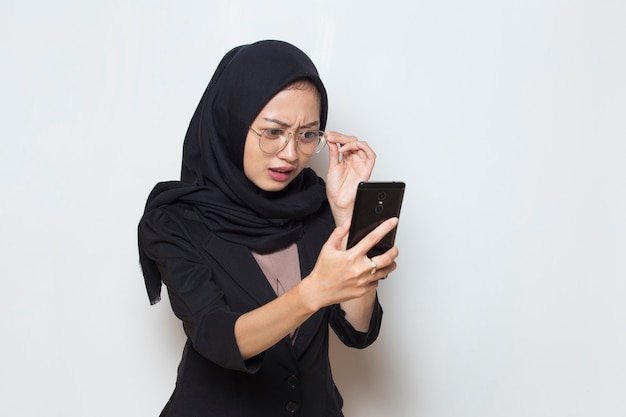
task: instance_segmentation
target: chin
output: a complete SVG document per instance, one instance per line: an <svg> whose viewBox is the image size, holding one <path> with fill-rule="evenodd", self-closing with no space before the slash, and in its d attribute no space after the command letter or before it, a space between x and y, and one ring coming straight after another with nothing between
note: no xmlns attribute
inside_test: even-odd
<svg viewBox="0 0 626 417"><path fill-rule="evenodd" d="M281 191L287 187L287 185L292 181L280 182L279 182L271 180L266 180L268 181L260 182L255 182L254 184L261 190L267 192L277 192Z"/></svg>
<svg viewBox="0 0 626 417"><path fill-rule="evenodd" d="M286 182L284 183L274 183L265 187L261 188L265 191L270 192L278 192L284 190L290 182Z"/></svg>

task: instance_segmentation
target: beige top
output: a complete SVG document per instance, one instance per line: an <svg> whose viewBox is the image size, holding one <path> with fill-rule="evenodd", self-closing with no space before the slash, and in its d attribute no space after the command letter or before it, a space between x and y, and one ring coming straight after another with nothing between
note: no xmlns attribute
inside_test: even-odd
<svg viewBox="0 0 626 417"><path fill-rule="evenodd" d="M277 296L279 296L288 291L298 283L301 279L301 274L299 262L299 256L296 243L294 243L285 248L269 254L262 254L252 251L252 254L260 267ZM290 333L292 344L296 339L297 329Z"/></svg>

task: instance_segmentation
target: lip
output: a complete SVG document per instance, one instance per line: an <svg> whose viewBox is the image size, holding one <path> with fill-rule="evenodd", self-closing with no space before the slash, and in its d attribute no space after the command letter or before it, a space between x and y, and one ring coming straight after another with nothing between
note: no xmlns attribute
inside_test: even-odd
<svg viewBox="0 0 626 417"><path fill-rule="evenodd" d="M292 166L283 166L281 167L274 167L268 169L268 173L271 178L276 181L283 182L289 180L291 174L296 168Z"/></svg>

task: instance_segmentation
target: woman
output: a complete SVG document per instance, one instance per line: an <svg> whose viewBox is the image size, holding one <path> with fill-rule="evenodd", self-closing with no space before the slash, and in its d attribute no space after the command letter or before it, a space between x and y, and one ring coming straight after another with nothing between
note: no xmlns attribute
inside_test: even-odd
<svg viewBox="0 0 626 417"><path fill-rule="evenodd" d="M281 41L264 41L235 48L222 59L191 121L184 143L181 181L159 183L150 194L139 228L139 247L141 263L150 300L158 303L162 281L166 286L174 313L181 319L188 338L178 372L177 385L161 416L191 416L342 416L342 399L332 379L328 354L329 324L345 345L362 349L376 340L383 313L376 297L377 282L396 268L397 247L370 260L365 253L397 224L397 219L389 219L349 251L345 247L357 183L369 179L376 156L366 143L335 132L324 134L327 114L327 93L312 62L301 50ZM328 142L330 160L326 183L304 164Z"/></svg>

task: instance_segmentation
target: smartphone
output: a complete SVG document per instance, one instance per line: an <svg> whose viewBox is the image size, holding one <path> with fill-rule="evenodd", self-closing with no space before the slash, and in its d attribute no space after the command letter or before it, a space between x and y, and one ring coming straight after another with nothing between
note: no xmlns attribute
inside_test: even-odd
<svg viewBox="0 0 626 417"><path fill-rule="evenodd" d="M405 182L361 182L358 186L347 244L347 248L351 248L355 245L365 236L386 220L392 217L399 217L405 188ZM397 226L384 237L368 252L367 256L371 258L385 252L394 246Z"/></svg>

